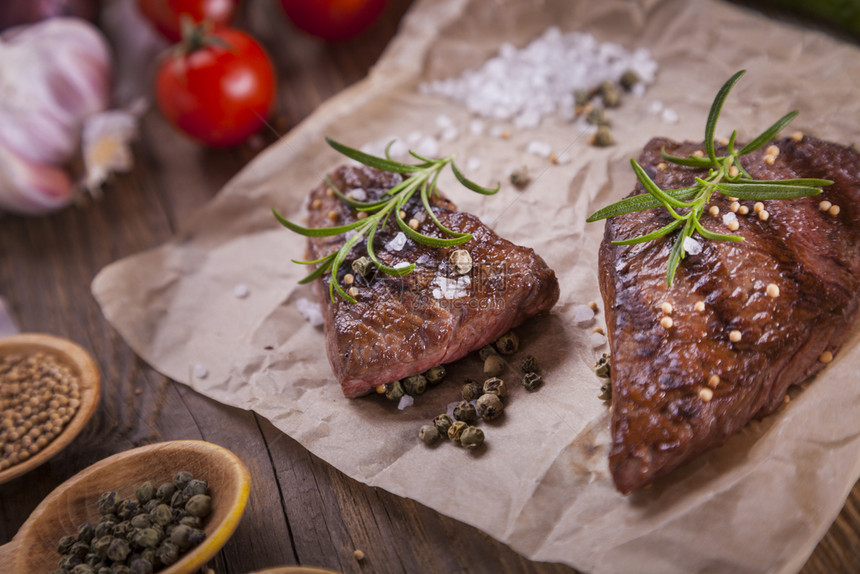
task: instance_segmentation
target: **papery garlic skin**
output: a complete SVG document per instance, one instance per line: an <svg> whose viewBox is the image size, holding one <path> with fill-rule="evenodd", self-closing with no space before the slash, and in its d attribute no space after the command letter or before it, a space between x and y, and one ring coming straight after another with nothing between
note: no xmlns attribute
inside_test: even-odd
<svg viewBox="0 0 860 574"><path fill-rule="evenodd" d="M34 164L20 157L0 142L0 210L29 215L39 215L59 209L70 203L74 196L74 188L67 173L59 168L47 165Z"/></svg>
<svg viewBox="0 0 860 574"><path fill-rule="evenodd" d="M88 115L106 109L109 103L111 76L111 60L109 47L99 30L84 20L73 18L54 18L31 25L14 28L0 36L0 142L23 159L36 164L62 165L70 159L78 147L82 122Z"/></svg>

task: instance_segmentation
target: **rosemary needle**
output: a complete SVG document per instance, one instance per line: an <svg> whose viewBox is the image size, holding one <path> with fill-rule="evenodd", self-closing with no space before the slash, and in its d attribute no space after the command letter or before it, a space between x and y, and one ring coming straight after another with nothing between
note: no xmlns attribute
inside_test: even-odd
<svg viewBox="0 0 860 574"><path fill-rule="evenodd" d="M386 148L386 158L374 156L347 146L330 138L326 138L327 143L338 152L362 164L384 171L403 174L403 181L388 190L377 201L358 201L346 196L327 178L327 186L352 209L366 213L367 217L342 226L319 228L302 227L286 219L273 209L274 215L283 226L306 237L328 237L353 232L337 251L314 261L292 261L299 264L317 265L316 269L299 282L308 283L330 272L329 289L331 300L335 301L335 293L349 302L356 302L338 283L338 271L354 247L365 241L367 256L380 271L393 276L404 276L416 268L414 263L386 266L379 261L373 247L374 238L378 230L384 228L389 218L393 217L396 224L406 236L419 243L438 248L460 245L470 240L472 235L451 230L445 227L431 208L430 199L434 194L438 195L436 184L443 169L449 165L457 180L469 190L486 195L496 194L500 187L490 188L483 187L466 178L454 163L454 155L438 159L427 158L410 151L418 163L403 163L392 160ZM422 204L430 219L448 238L438 238L422 234L412 228L401 218L400 210L417 192L420 197Z"/></svg>
<svg viewBox="0 0 860 574"><path fill-rule="evenodd" d="M716 156L714 136L716 124L725 101L731 89L746 71L742 69L726 81L717 94L710 109L705 128L705 157L679 157L662 152L663 159L677 165L708 169L707 177L697 177L695 185L683 188L663 190L653 181L635 159L630 160L635 174L647 193L630 197L600 209L586 220L592 222L624 214L663 206L671 214L673 222L648 234L624 240L612 241L616 245L627 245L651 241L667 235L680 228L680 232L674 240L667 263L666 283L671 287L678 266L685 255L684 240L696 232L706 240L743 241L741 236L720 234L708 230L699 222L714 193L749 200L783 200L815 195L821 193L820 187L833 184L830 180L808 178L773 180L754 180L741 164L740 157L761 148L770 141L798 115L797 110L788 113L739 150L735 149L736 130L731 133L724 156ZM737 173L732 175L732 166L737 168Z"/></svg>

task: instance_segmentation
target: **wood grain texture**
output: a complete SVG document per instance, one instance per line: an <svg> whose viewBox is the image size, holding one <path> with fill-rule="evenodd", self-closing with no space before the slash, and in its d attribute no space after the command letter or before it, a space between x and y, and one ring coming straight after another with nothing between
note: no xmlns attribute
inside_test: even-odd
<svg viewBox="0 0 860 574"><path fill-rule="evenodd" d="M252 477L252 488L242 522L228 543L209 564L218 574L242 574L275 566L297 564L322 567L346 573L451 572L560 574L574 570L560 565L530 562L481 532L416 503L358 483L332 468L253 413L222 405L160 375L139 359L105 321L88 288L94 275L108 263L163 243L262 147L303 119L327 98L363 77L395 33L409 0L391 0L382 20L358 39L340 45L326 45L296 33L281 17L273 0L245 0L242 19L262 39L276 63L280 77L277 115L255 144L229 150L205 150L177 134L153 111L147 115L135 152L136 168L112 181L103 199L44 218L0 217L0 290L24 331L47 332L74 340L92 353L102 373L102 403L88 425L67 449L34 471L0 486L0 545L9 541L41 501L63 481L100 459L134 447L165 440L198 438L227 447L247 465ZM841 514L804 567L803 574L860 572L860 484L856 485ZM353 551L362 549L366 558L356 562Z"/></svg>

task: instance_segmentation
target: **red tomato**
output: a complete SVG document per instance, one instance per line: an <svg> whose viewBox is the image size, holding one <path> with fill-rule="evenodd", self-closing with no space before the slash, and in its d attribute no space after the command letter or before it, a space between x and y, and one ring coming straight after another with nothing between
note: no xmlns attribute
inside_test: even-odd
<svg viewBox="0 0 860 574"><path fill-rule="evenodd" d="M381 14L386 4L386 0L281 0L281 4L290 20L299 28L309 33L330 41L339 41L348 39L360 33L370 26Z"/></svg>
<svg viewBox="0 0 860 574"><path fill-rule="evenodd" d="M248 34L234 29L222 28L210 34L204 46L181 55L169 54L160 63L156 80L156 100L164 116L175 126L192 137L212 146L225 147L241 143L264 125L275 98L275 75L271 62L262 47Z"/></svg>
<svg viewBox="0 0 860 574"><path fill-rule="evenodd" d="M187 14L196 23L207 20L216 25L225 25L229 23L235 11L238 0L138 0L139 9L157 29L164 36L172 42L178 42L181 38L181 22L180 15Z"/></svg>

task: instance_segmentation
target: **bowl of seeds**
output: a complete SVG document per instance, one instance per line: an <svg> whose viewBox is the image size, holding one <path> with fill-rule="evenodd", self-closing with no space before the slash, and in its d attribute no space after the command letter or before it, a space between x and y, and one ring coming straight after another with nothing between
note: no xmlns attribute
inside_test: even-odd
<svg viewBox="0 0 860 574"><path fill-rule="evenodd" d="M20 476L45 462L63 449L80 433L96 410L100 396L100 377L97 366L87 351L69 340L45 334L21 334L0 339L0 484Z"/></svg>
<svg viewBox="0 0 860 574"><path fill-rule="evenodd" d="M0 563L7 574L29 574L35 572L66 574L184 574L196 572L222 548L237 527L245 508L250 490L250 473L240 459L227 449L204 441L182 440L152 444L116 454L88 467L59 486L37 507L10 542L0 548Z"/></svg>

